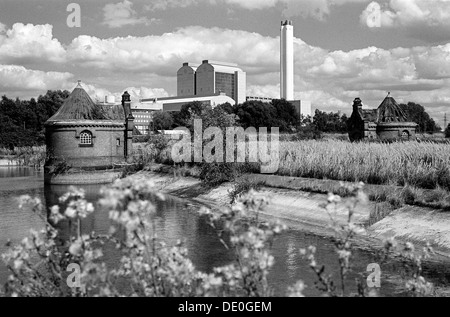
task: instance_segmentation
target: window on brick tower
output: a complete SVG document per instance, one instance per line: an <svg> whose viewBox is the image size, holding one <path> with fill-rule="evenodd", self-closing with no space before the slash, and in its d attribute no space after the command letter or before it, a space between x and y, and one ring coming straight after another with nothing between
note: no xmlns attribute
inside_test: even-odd
<svg viewBox="0 0 450 317"><path fill-rule="evenodd" d="M409 139L409 132L405 130L406 131L403 131L401 136L403 140L404 139Z"/></svg>
<svg viewBox="0 0 450 317"><path fill-rule="evenodd" d="M92 133L89 131L83 131L80 135L80 144L85 145L91 145L92 143Z"/></svg>

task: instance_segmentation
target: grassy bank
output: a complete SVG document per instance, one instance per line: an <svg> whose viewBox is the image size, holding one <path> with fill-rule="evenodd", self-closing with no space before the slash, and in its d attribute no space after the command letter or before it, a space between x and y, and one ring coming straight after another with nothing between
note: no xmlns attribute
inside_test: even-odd
<svg viewBox="0 0 450 317"><path fill-rule="evenodd" d="M280 155L279 168L276 175L298 177L302 178L302 182L297 182L296 190L320 193L337 192L345 197L345 193L338 192L340 187L339 181L363 182L369 185L365 187L370 200L381 203L388 203L388 208L374 216L373 220L382 219L387 212L405 205L413 205L437 209L450 210L450 145L429 142L379 143L353 143L337 140L330 139L319 141L302 141L292 142L284 141L280 142ZM157 142L135 144L135 150L136 159L146 168L154 162L174 166L173 172L181 176L186 175L201 177L203 165L195 164L174 164L171 158L171 142L157 138ZM234 176L245 173L259 173L259 164L240 165L236 164L237 173L229 180L239 182ZM221 179L219 170L212 174L215 179ZM236 191L240 191L239 186L248 187L253 184L237 184ZM289 188L289 184L280 183L275 186Z"/></svg>

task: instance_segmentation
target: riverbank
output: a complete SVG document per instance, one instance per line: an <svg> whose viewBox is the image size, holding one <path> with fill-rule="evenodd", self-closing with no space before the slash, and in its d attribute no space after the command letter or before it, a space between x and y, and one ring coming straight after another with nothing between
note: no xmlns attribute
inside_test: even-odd
<svg viewBox="0 0 450 317"><path fill-rule="evenodd" d="M105 184L109 184L120 178L123 172L120 168L119 170L103 171L89 171L79 172L81 171L70 173L52 174L44 173L44 181L46 184L57 185L90 185Z"/></svg>
<svg viewBox="0 0 450 317"><path fill-rule="evenodd" d="M17 166L19 166L20 165L18 161L15 159L11 157L12 158L0 158L0 167Z"/></svg>
<svg viewBox="0 0 450 317"><path fill-rule="evenodd" d="M436 253L432 261L450 262L450 213L437 209L405 205L397 209L391 210L380 220L375 222L371 221L373 215L391 207L385 203L369 202L365 205L358 207L354 217L355 221L365 226L367 232L354 242L359 248L376 250L381 248L385 239L392 237L399 241L409 241L418 246L423 246L428 242L432 245ZM251 175L243 176L265 184L260 187L259 194L270 198L271 203L267 209L262 212L262 216L267 219L280 219L290 228L325 237L330 237L335 234L331 227L329 214L320 206L327 201L327 194L307 192L298 189L305 180L301 178L277 176L271 175ZM177 175L169 168L156 167L151 171L143 171L128 177L151 179L158 190L182 198L190 199L214 208L219 208L230 204L229 194L234 187L232 183L225 183L215 188L209 189L204 187L200 179L192 177L182 177ZM346 207L342 204L337 208L334 216L338 222L345 222L348 213ZM317 182L334 182L330 181L313 180Z"/></svg>

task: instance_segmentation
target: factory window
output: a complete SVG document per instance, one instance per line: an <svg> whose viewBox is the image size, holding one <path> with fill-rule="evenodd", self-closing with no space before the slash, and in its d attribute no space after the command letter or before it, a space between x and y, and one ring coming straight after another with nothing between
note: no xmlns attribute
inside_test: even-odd
<svg viewBox="0 0 450 317"><path fill-rule="evenodd" d="M119 147L120 147L120 138L117 138L116 141L116 146Z"/></svg>
<svg viewBox="0 0 450 317"><path fill-rule="evenodd" d="M93 145L92 140L92 133L89 131L84 131L80 133L80 138L79 136L80 142L80 146L83 147L88 147Z"/></svg>

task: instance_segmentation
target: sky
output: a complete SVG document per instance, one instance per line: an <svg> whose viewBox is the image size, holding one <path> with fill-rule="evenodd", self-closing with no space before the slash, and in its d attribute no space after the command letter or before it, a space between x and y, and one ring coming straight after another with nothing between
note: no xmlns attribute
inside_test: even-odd
<svg viewBox="0 0 450 317"><path fill-rule="evenodd" d="M41 95L50 89L73 89L79 79L93 99L103 100L105 95L115 95L117 99L127 89L133 99L176 96L176 72L184 62L200 63L206 59L235 63L247 73L247 95L279 98L280 22L287 19L292 20L294 27L295 75L295 99L311 100L313 109L351 114L353 100L360 96L366 108L377 108L389 91L398 102L414 102L422 104L436 121L443 127L444 115L450 108L450 0L170 0L0 0L0 95L27 99ZM79 24L74 23L79 12Z"/></svg>

